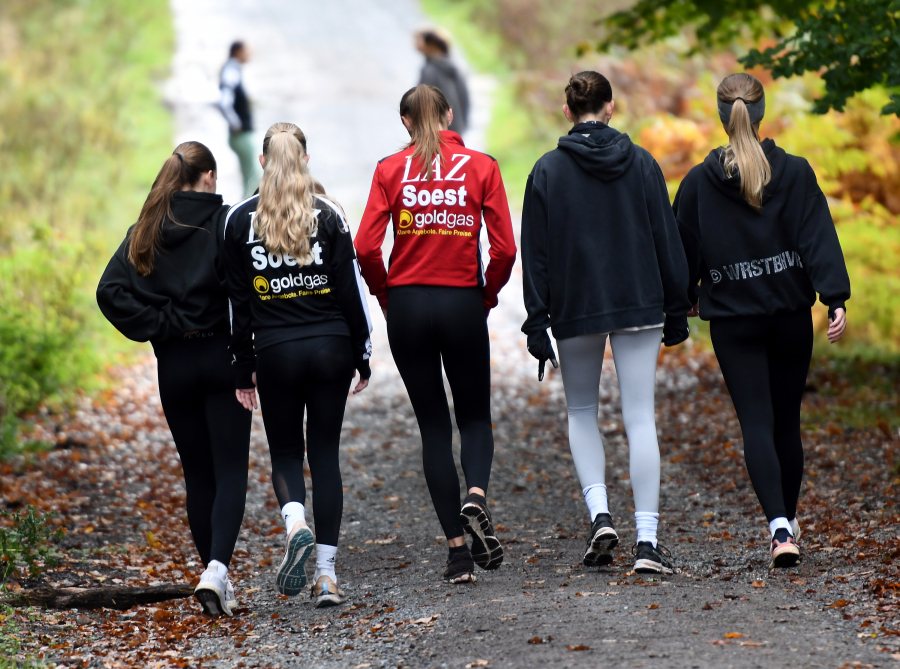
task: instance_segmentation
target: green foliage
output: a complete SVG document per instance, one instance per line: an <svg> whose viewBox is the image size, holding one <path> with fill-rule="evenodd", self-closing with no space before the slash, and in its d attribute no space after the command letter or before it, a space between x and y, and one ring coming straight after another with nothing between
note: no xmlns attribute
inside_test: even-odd
<svg viewBox="0 0 900 669"><path fill-rule="evenodd" d="M740 61L749 68L758 66L770 70L775 77L788 77L824 69L825 94L816 100L812 111L823 114L831 109L843 111L848 98L861 91L877 86L900 88L900 0L840 0L831 7L824 6L815 13L796 19L796 34L764 50L754 49ZM883 107L882 113L900 115L900 93L891 95L891 102Z"/></svg>
<svg viewBox="0 0 900 669"><path fill-rule="evenodd" d="M53 566L55 562L55 552L51 544L63 538L63 532L61 528L54 529L50 521L55 514L43 514L30 505L22 512L0 511L0 518L7 522L8 526L0 526L0 562L4 563L3 578L20 574L23 568L27 569L29 575L33 578L39 576L45 566Z"/></svg>
<svg viewBox="0 0 900 669"><path fill-rule="evenodd" d="M92 294L111 247L121 239L158 167L155 157L168 150L170 118L160 104L156 82L165 76L171 50L171 24L167 0L136 3L125 0L4 0L0 5L0 426L0 433L16 423L16 417L44 403L58 406L76 390L91 386L94 373L102 368L105 342L97 339L101 321Z"/></svg>
<svg viewBox="0 0 900 669"><path fill-rule="evenodd" d="M631 7L612 14L602 21L609 34L598 46L598 50L604 51L615 45L635 49L650 42L681 35L687 25L695 29L698 46L704 48L727 45L739 38L749 35L756 39L773 34L783 36L790 27L790 22L808 14L811 0L640 0Z"/></svg>

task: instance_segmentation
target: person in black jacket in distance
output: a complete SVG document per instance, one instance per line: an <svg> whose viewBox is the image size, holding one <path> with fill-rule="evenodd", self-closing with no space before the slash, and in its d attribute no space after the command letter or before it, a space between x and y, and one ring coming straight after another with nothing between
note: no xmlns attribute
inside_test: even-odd
<svg viewBox="0 0 900 669"><path fill-rule="evenodd" d="M742 428L746 466L772 533L771 554L773 567L793 566L799 561L797 509L803 473L803 453L800 429L800 406L810 364L813 342L811 307L818 297L829 309L828 340L834 343L842 337L846 326L845 302L850 296L850 281L826 199L807 160L788 154L770 139L760 141L759 128L765 109L764 87L755 77L742 72L723 79L717 91L718 112L730 144L711 152L702 164L692 168L681 184L673 204L690 271L689 287L694 307L690 314L709 321L712 343Z"/></svg>
<svg viewBox="0 0 900 669"><path fill-rule="evenodd" d="M192 536L205 569L194 593L206 614L230 614L237 601L227 571L242 522L246 495L251 414L234 399L229 350L228 302L221 260L222 233L227 207L216 193L216 162L208 148L197 142L185 142L166 160L149 194L138 219L109 263L96 290L100 310L121 333L135 341L151 341L157 358L159 387L162 406L180 457L185 478L187 512Z"/></svg>
<svg viewBox="0 0 900 669"><path fill-rule="evenodd" d="M359 393L368 385L371 325L350 232L341 208L322 193L307 168L306 137L296 125L276 122L267 132L260 161L264 171L259 193L231 209L225 224L225 252L228 288L233 310L231 349L233 353L237 399L249 409L255 408L257 376L272 464L272 481L286 527L286 550L275 581L280 594L298 595L307 583L305 565L315 542L317 566L312 589L318 607L340 604L346 599L338 586L335 565L343 502L339 457L340 436L347 395L356 370L361 375L353 393ZM304 449L307 455L315 494L315 539L305 520ZM303 433L303 411L307 411L306 445Z"/></svg>
<svg viewBox="0 0 900 669"><path fill-rule="evenodd" d="M415 35L415 47L426 57L420 75L419 84L424 84L438 88L445 96L454 115L448 129L463 135L468 127L470 104L468 88L464 77L449 57L450 45L445 38L433 30L420 30Z"/></svg>
<svg viewBox="0 0 900 669"><path fill-rule="evenodd" d="M618 539L607 504L604 448L597 424L599 384L607 336L612 346L621 393L624 425L628 436L638 538L634 550L636 572L671 573L672 561L657 541L660 471L654 402L655 375L661 339L669 347L688 338L687 315L690 305L686 288L687 266L662 173L652 155L609 126L615 107L609 82L598 72L582 72L569 79L563 111L574 128L536 163L527 181L522 220L523 289L528 318L522 328L528 337L528 351L539 360L539 381L547 361L557 365L547 328L551 327L557 340L568 411L570 446L592 522L583 561L588 566L609 564Z"/></svg>

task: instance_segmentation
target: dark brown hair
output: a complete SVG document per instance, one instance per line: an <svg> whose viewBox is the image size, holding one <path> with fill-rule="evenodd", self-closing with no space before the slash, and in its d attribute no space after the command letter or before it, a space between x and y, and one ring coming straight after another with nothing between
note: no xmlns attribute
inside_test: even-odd
<svg viewBox="0 0 900 669"><path fill-rule="evenodd" d="M435 31L431 30L422 30L419 34L425 44L435 48L441 52L445 56L449 54L449 43Z"/></svg>
<svg viewBox="0 0 900 669"><path fill-rule="evenodd" d="M244 48L245 44L243 41L236 41L231 44L229 51L229 57L236 57L239 52Z"/></svg>
<svg viewBox="0 0 900 669"><path fill-rule="evenodd" d="M587 115L599 113L612 99L612 91L610 83L602 74L594 71L584 71L571 76L565 91L567 104L573 116L577 120Z"/></svg>
<svg viewBox="0 0 900 669"><path fill-rule="evenodd" d="M433 162L436 156L442 158L440 150L443 139L440 134L444 117L450 109L449 103L442 92L438 88L424 84L420 84L406 92L400 100L400 116L408 119L411 139L406 148L415 147L412 157L414 162L419 159L419 170L426 168L426 181L433 177Z"/></svg>
<svg viewBox="0 0 900 669"><path fill-rule="evenodd" d="M160 247L163 224L166 218L177 224L171 206L172 196L184 187L196 184L206 172L217 172L216 162L213 155L207 147L199 142L189 141L178 145L172 155L165 161L152 186L129 238L128 258L142 276L147 276L153 271L156 250Z"/></svg>

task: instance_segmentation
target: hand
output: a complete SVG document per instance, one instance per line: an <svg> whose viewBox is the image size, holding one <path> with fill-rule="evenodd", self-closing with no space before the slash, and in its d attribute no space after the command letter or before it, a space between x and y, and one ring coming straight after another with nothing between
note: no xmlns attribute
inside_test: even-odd
<svg viewBox="0 0 900 669"><path fill-rule="evenodd" d="M834 311L833 317L830 322L827 335L828 339L832 344L835 343L841 339L845 330L847 322L845 309L839 308Z"/></svg>
<svg viewBox="0 0 900 669"><path fill-rule="evenodd" d="M369 379L360 378L352 392L353 394L357 394L364 390L369 384ZM355 370L353 379L357 376L357 372Z"/></svg>
<svg viewBox="0 0 900 669"><path fill-rule="evenodd" d="M539 381L543 381L546 361L549 360L554 368L559 367L549 336L545 329L544 331L529 335L527 346L529 353L539 361L538 374Z"/></svg>
<svg viewBox="0 0 900 669"><path fill-rule="evenodd" d="M692 306L691 310L687 313L687 317L698 317L699 315L699 302Z"/></svg>
<svg viewBox="0 0 900 669"><path fill-rule="evenodd" d="M235 391L238 402L247 410L252 411L258 408L257 396L255 388L251 388L249 389L238 389Z"/></svg>

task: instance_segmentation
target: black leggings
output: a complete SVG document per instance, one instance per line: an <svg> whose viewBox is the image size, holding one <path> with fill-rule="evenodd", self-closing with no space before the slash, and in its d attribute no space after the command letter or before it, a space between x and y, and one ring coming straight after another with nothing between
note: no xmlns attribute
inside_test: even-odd
<svg viewBox="0 0 900 669"><path fill-rule="evenodd" d="M317 543L337 546L343 507L343 494L339 460L339 444L346 402L354 371L350 338L338 336L321 336L312 338L289 341L266 348L259 352L257 366L258 387L272 464L272 481L276 496L281 507L290 502L305 503L303 415L307 410L306 449L315 497L314 516Z"/></svg>
<svg viewBox="0 0 900 669"><path fill-rule="evenodd" d="M187 514L193 539L204 566L213 560L229 565L242 522L247 488L249 443L252 414L239 404L235 396L228 332L221 330L194 335L186 339L170 340L155 344L161 403L181 460L185 478Z"/></svg>
<svg viewBox="0 0 900 669"><path fill-rule="evenodd" d="M387 321L391 351L412 403L422 437L424 474L439 521L448 539L462 536L463 530L459 520L460 504L459 482L452 452L452 427L442 374L442 362L452 392L456 419L461 441L461 463L468 487L478 487L487 491L494 449L490 407L490 345L481 289L428 286L401 286L389 290Z"/></svg>
<svg viewBox="0 0 900 669"><path fill-rule="evenodd" d="M811 359L813 336L811 311L802 311L772 316L748 316L713 319L710 324L711 340L741 426L746 464L752 483L768 521L778 517L795 518L802 479L804 459L800 431L800 407Z"/></svg>

